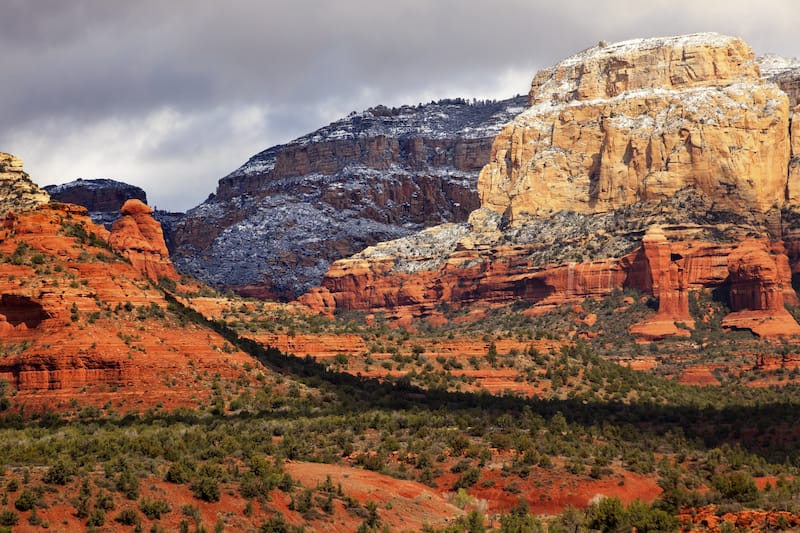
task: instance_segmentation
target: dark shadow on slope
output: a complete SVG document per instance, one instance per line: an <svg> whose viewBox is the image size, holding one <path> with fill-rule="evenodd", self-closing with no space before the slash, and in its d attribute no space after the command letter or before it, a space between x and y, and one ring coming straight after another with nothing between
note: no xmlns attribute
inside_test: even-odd
<svg viewBox="0 0 800 533"><path fill-rule="evenodd" d="M406 377L393 382L331 370L308 356L302 358L285 354L273 347L264 347L252 340L240 337L224 323L207 319L167 294L172 311L187 319L210 328L275 372L300 380L308 386L336 395L339 402L334 409L350 412L412 410L446 410L450 412L477 410L494 418L509 414L513 418L534 414L548 420L557 415L564 417L568 423L589 427L610 424L625 428L634 435L647 436L683 435L687 440L711 449L724 444L737 445L776 464L800 459L800 439L794 430L800 403L797 387L786 388L784 398L791 399L763 404L751 398L742 398L743 406L717 407L708 398L686 399L686 405L589 401L584 399L566 400L533 399L477 393L450 392L437 389L423 389L411 384ZM618 367L623 376L635 371ZM686 386L687 394L698 390ZM319 416L331 414L321 409ZM724 397L721 390L717 398Z"/></svg>
<svg viewBox="0 0 800 533"><path fill-rule="evenodd" d="M51 317L41 304L25 296L9 294L3 294L0 298L0 315L4 316L6 321L15 327L21 324L25 324L28 329L34 329L43 321Z"/></svg>

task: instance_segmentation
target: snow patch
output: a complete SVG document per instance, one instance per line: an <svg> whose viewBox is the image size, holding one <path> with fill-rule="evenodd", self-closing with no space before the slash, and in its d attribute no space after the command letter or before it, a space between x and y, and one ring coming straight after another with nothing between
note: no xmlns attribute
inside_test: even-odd
<svg viewBox="0 0 800 533"><path fill-rule="evenodd" d="M761 72L763 78L770 79L798 69L800 69L800 60L796 58L790 58L784 57L774 54L766 54L757 58L757 64L759 65Z"/></svg>
<svg viewBox="0 0 800 533"><path fill-rule="evenodd" d="M655 49L684 47L688 45L695 45L717 47L726 47L739 38L712 32L663 37L634 39L608 44L602 43L584 50L558 63L555 68L576 65L587 61Z"/></svg>

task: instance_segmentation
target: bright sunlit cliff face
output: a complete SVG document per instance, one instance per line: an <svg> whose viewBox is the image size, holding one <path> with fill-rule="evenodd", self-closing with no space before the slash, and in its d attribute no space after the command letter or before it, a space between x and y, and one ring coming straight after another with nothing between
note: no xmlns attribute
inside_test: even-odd
<svg viewBox="0 0 800 533"><path fill-rule="evenodd" d="M797 10L791 0L766 0L757 6L747 1L713 1L677 7L663 0L646 3L617 0L600 6L586 1L548 3L501 0L490 10L483 3L470 0L457 3L414 0L396 6L352 0L336 6L319 1L309 10L287 0L268 2L236 0L222 9L211 1L192 4L193 17L185 17L186 7L148 0L127 5L104 5L94 0L80 0L62 5L8 4L0 26L4 70L16 81L0 88L0 147L25 159L42 185L109 176L150 190L152 204L162 209L185 210L201 202L217 181L263 148L285 142L348 114L379 105L396 106L454 97L503 99L527 91L531 74L601 40L612 42L643 35L670 35L711 30L742 37L759 53L775 52L800 58L800 50L791 21Z"/></svg>

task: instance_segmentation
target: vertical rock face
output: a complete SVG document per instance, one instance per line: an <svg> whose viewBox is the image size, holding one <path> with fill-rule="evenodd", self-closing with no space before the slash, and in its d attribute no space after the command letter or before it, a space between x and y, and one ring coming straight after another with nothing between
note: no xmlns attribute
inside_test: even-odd
<svg viewBox="0 0 800 533"><path fill-rule="evenodd" d="M138 187L111 179L79 179L65 184L45 186L52 199L60 202L76 204L86 207L90 213L97 212L119 212L125 202L130 199L137 199L147 205L147 197L145 191Z"/></svg>
<svg viewBox="0 0 800 533"><path fill-rule="evenodd" d="M495 140L491 162L482 170L478 185L482 205L520 221L522 215L545 215L562 210L589 213L609 211L642 201L659 201L686 187L692 187L715 199L718 208L733 212L764 213L784 205L790 148L788 98L776 85L762 81L751 49L739 39L711 33L670 38L630 41L588 50L536 75L531 88L531 108L517 117Z"/></svg>
<svg viewBox="0 0 800 533"><path fill-rule="evenodd" d="M24 211L46 203L51 199L48 194L31 181L29 175L22 170L23 166L22 160L8 153L0 152L0 216L10 211Z"/></svg>
<svg viewBox="0 0 800 533"><path fill-rule="evenodd" d="M463 220L479 205L475 186L479 170L488 162L493 139L503 125L527 106L527 98L519 97L499 102L467 102L463 100L445 100L424 105L393 108L380 106L354 114L284 145L273 147L252 157L246 164L220 180L216 193L198 207L190 210L172 233L172 253L178 267L215 286L237 290L244 294L284 299L292 298L320 282L331 261L354 254L377 242L405 236L432 225Z"/></svg>
<svg viewBox="0 0 800 533"><path fill-rule="evenodd" d="M633 327L632 332L646 339L655 339L673 335L688 335L688 330L677 325L693 326L694 320L689 313L688 292L706 288L727 287L728 305L733 312L725 317L723 325L731 328L748 329L760 335L791 335L800 333L800 327L784 308L784 303L797 304L797 297L791 285L791 272L783 245L779 242L770 244L767 240L748 239L723 245L686 240L674 235L669 239L660 227L650 227L643 239L642 252L647 260L647 268L652 285L652 293L658 300L658 311L654 317ZM635 287L646 291L646 284Z"/></svg>
<svg viewBox="0 0 800 533"><path fill-rule="evenodd" d="M175 279L179 278L170 259L160 224L152 216L153 210L139 200L133 199L125 202L120 211L122 217L113 224L109 238L109 242L113 249L129 259L135 268L148 277L154 280L164 277Z"/></svg>
<svg viewBox="0 0 800 533"><path fill-rule="evenodd" d="M782 292L779 283L778 271L776 262L765 249L747 244L742 245L728 257L728 266L730 273L730 305L732 310L736 311L745 309L754 310L773 310L783 308Z"/></svg>
<svg viewBox="0 0 800 533"><path fill-rule="evenodd" d="M749 329L761 335L800 335L800 327L784 307L784 292L791 283L781 265L785 255L771 253L761 243L746 241L731 253L728 259L728 267L730 274L730 306L733 312L724 318L723 325L733 328Z"/></svg>
<svg viewBox="0 0 800 533"><path fill-rule="evenodd" d="M791 121L790 131L791 145L791 156L788 171L787 198L792 205L800 205L800 105L794 109Z"/></svg>
<svg viewBox="0 0 800 533"><path fill-rule="evenodd" d="M490 163L482 170L477 185L483 208L471 214L469 224L456 231L443 227L368 249L354 257L334 263L319 288L302 299L310 306L328 311L341 308L384 311L390 316L431 316L442 301L452 305L523 300L541 305L606 294L618 287L631 287L656 296L659 309L652 319L635 327L633 332L649 338L686 333L693 323L689 310L690 291L730 287L728 327L750 329L761 335L795 334L800 327L783 308L783 302L796 303L786 251L800 257L800 245L770 241L792 233L786 218L799 195L790 178L791 157L800 152L798 125L790 123L789 100L777 85L763 80L750 48L741 40L712 33L633 41L592 48L536 75L531 87L530 108L515 118L495 139Z"/></svg>
<svg viewBox="0 0 800 533"><path fill-rule="evenodd" d="M788 96L791 113L791 157L789 165L789 171L787 191L787 198L792 205L800 205L800 60L784 58L773 54L769 54L758 59L762 74L765 79L778 85Z"/></svg>
<svg viewBox="0 0 800 533"><path fill-rule="evenodd" d="M671 335L689 334L687 330L678 328L676 322L691 326L694 322L689 311L689 289L690 273L686 271L682 254L674 253L661 227L656 225L649 228L642 241L642 251L646 259L652 294L658 301L658 311L653 318L644 323L635 325L632 332L641 336L653 339Z"/></svg>

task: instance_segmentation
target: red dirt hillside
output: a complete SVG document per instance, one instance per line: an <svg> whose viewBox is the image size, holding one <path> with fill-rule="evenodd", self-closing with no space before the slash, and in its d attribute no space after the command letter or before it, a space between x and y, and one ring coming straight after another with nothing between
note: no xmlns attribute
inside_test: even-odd
<svg viewBox="0 0 800 533"><path fill-rule="evenodd" d="M155 286L152 275L178 278L167 255L160 228L140 201L131 201L123 209L124 215L110 233L90 221L84 208L67 204L50 204L21 214L9 213L0 222L0 379L8 381L16 404L63 409L69 403L102 403L108 400L122 410L139 410L154 406L196 405L208 396L210 376L218 375L224 379L238 377L245 365L254 365L252 358L228 345L217 333L183 321L169 310L162 291Z"/></svg>

